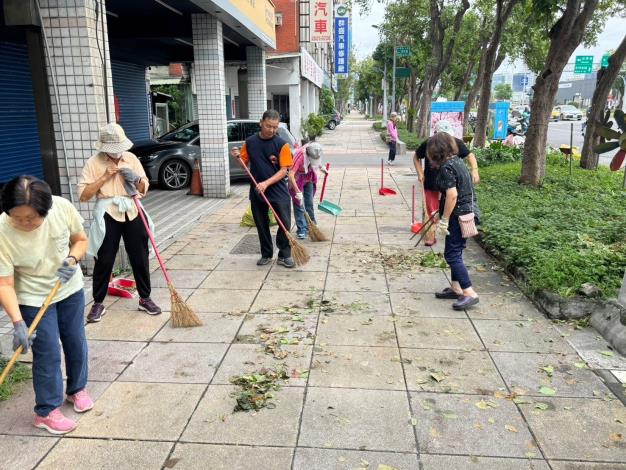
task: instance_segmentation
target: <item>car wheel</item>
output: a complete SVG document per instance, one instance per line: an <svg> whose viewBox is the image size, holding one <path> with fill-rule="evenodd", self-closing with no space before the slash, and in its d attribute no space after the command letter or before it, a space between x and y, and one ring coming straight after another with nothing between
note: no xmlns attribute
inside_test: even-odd
<svg viewBox="0 0 626 470"><path fill-rule="evenodd" d="M162 165L159 171L159 181L163 188L171 190L175 190L184 188L190 183L191 175L191 168L184 162L178 159L174 159L166 162Z"/></svg>
<svg viewBox="0 0 626 470"><path fill-rule="evenodd" d="M336 127L336 122L333 120L332 120L328 123L328 127L330 130L334 130Z"/></svg>

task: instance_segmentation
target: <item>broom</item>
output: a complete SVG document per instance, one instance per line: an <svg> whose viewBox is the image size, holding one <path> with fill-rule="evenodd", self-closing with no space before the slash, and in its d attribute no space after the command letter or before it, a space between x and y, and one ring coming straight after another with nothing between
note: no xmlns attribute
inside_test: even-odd
<svg viewBox="0 0 626 470"><path fill-rule="evenodd" d="M30 338L33 334L57 292L61 286L61 282L57 281L52 290L45 300L31 324L28 330L28 337ZM0 386L4 382L23 350L21 344L14 352L8 363L0 376Z"/></svg>
<svg viewBox="0 0 626 470"><path fill-rule="evenodd" d="M309 239L313 242L320 242L329 241L329 239L319 228L312 220L306 210L304 212L306 221L308 226Z"/></svg>
<svg viewBox="0 0 626 470"><path fill-rule="evenodd" d="M300 244L286 228L269 201L263 192L258 192L273 213L280 227L286 235L290 244L293 258L297 266L301 266L307 263L310 259L310 255L304 246ZM240 157L238 159L255 186L259 185L256 180L248 168Z"/></svg>
<svg viewBox="0 0 626 470"><path fill-rule="evenodd" d="M144 214L136 192L131 195L149 237L158 261L167 283L171 298L171 319L172 327L176 328L181 327L190 327L201 326L202 322L193 311L182 299L173 286L172 280L165 267Z"/></svg>

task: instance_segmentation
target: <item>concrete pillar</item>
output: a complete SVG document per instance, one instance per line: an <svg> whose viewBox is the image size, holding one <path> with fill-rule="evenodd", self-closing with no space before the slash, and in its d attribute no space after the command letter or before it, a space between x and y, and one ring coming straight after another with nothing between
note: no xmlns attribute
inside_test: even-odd
<svg viewBox="0 0 626 470"><path fill-rule="evenodd" d="M307 119L309 114L308 101L308 82L305 80L300 80L300 98L302 113L302 119L305 120Z"/></svg>
<svg viewBox="0 0 626 470"><path fill-rule="evenodd" d="M208 14L191 14L193 36L196 89L198 104L198 114L200 137L202 178L205 197L224 198L230 194L230 179L227 137L227 123L225 105L225 78L222 22Z"/></svg>
<svg viewBox="0 0 626 470"><path fill-rule="evenodd" d="M96 3L91 0L74 0L71 4L65 0L41 0L40 5L47 48L46 59L49 88L52 108L55 138L62 195L75 202L85 220L90 220L94 202L78 204L77 186L85 161L95 153L94 143L98 138L100 127L107 123L105 100L104 72L106 68L109 111L109 120L114 121L114 103L107 31L106 14L98 16L98 31L96 35ZM103 55L104 63L99 54L98 47ZM105 33L102 41L102 27Z"/></svg>
<svg viewBox="0 0 626 470"><path fill-rule="evenodd" d="M316 113L315 100L315 87L312 82L311 84L309 81L309 94L308 92L309 107L310 113Z"/></svg>
<svg viewBox="0 0 626 470"><path fill-rule="evenodd" d="M246 51L247 66L248 72L247 76L248 96L248 103L249 119L260 120L267 106L266 97L266 55L264 50L255 46L247 46Z"/></svg>
<svg viewBox="0 0 626 470"><path fill-rule="evenodd" d="M290 127L291 132L298 141L302 138L301 131L301 123L302 117L301 108L300 89L300 85L289 85L289 105Z"/></svg>

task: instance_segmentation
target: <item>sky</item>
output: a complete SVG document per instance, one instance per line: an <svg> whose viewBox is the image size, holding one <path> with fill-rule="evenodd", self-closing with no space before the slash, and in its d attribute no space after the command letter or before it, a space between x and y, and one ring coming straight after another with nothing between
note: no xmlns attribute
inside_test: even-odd
<svg viewBox="0 0 626 470"><path fill-rule="evenodd" d="M352 19L353 25L353 35L352 37L353 45L356 49L356 54L358 59L362 59L372 53L379 41L378 30L371 26L382 22L384 18L385 5L377 2L377 0L372 0L371 11L365 16L361 16L358 6L355 6ZM624 26L626 19L622 18L611 18L607 22L603 31L598 37L598 41L596 46L589 48L585 48L581 46L577 48L573 55L595 55L595 61L599 62L602 56L607 50L617 48L623 37L624 33ZM505 63L498 71L498 73L512 72L522 67L524 64L511 64ZM574 58L570 59L573 63Z"/></svg>

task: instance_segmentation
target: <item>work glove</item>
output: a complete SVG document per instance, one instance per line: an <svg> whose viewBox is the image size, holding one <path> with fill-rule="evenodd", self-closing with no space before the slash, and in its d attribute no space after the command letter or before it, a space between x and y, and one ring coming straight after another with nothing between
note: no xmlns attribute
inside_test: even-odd
<svg viewBox="0 0 626 470"><path fill-rule="evenodd" d="M439 233L443 236L445 236L449 235L448 227L449 223L448 219L447 219L443 217L442 216L437 225L436 230Z"/></svg>
<svg viewBox="0 0 626 470"><path fill-rule="evenodd" d="M125 168L120 168L119 172L127 183L135 184L139 182L141 178L140 176L135 173L132 169L124 167Z"/></svg>
<svg viewBox="0 0 626 470"><path fill-rule="evenodd" d="M62 284L67 283L76 272L78 268L78 264L71 264L70 258L66 258L56 272L56 275Z"/></svg>
<svg viewBox="0 0 626 470"><path fill-rule="evenodd" d="M22 354L26 354L32 344L34 336L30 338L28 336L28 329L23 319L15 323L14 322L13 343L13 351L17 350L19 346L22 346L23 348Z"/></svg>
<svg viewBox="0 0 626 470"><path fill-rule="evenodd" d="M303 196L301 192L296 192L298 193L295 193L294 197L298 204L298 206L302 206L303 204Z"/></svg>

